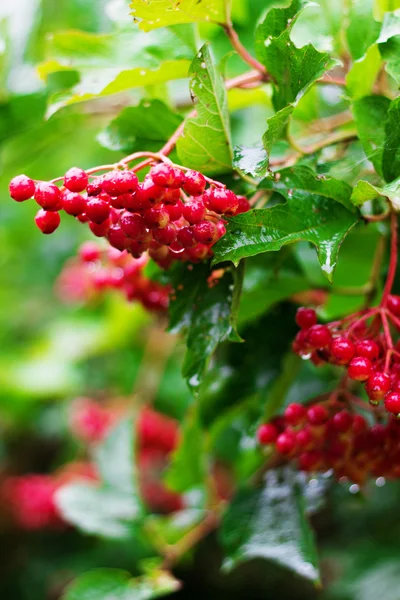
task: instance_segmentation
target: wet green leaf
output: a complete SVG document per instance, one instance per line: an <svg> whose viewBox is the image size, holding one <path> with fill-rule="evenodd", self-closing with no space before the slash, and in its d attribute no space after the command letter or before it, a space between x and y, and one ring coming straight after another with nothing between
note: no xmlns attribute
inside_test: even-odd
<svg viewBox="0 0 400 600"><path fill-rule="evenodd" d="M242 146L236 146L234 150L233 167L246 174L249 174L254 177L265 177L268 166L268 156L264 148L260 147L254 147L250 148Z"/></svg>
<svg viewBox="0 0 400 600"><path fill-rule="evenodd" d="M385 124L390 103L389 99L383 96L373 95L375 96L367 96L353 102L353 112L358 132L359 137L363 146L367 159L371 161L379 175L383 175L382 166L383 149L385 140Z"/></svg>
<svg viewBox="0 0 400 600"><path fill-rule="evenodd" d="M220 538L227 555L223 567L229 571L239 564L257 558L262 558L285 567L308 580L319 583L319 573L317 555L313 534L305 514L304 499L294 473L289 468L281 471L269 471L261 489L248 489L239 492L230 505L224 517L220 534Z"/></svg>
<svg viewBox="0 0 400 600"><path fill-rule="evenodd" d="M400 176L400 98L395 98L390 104L387 115L387 119L385 127L385 135L383 152L382 157L382 161L383 175L386 181L390 182Z"/></svg>
<svg viewBox="0 0 400 600"><path fill-rule="evenodd" d="M189 73L191 77L191 93L197 100L196 109L197 115L185 122L184 131L177 144L177 149L180 160L184 165L210 175L230 172L232 168L232 156L228 107L226 89L222 78L213 64L209 46L205 45L201 49L191 65Z"/></svg>
<svg viewBox="0 0 400 600"><path fill-rule="evenodd" d="M380 70L382 63L382 59L376 44L374 44L368 49L366 54L361 58L353 63L346 77L346 87L349 94L354 101L368 95L371 94L373 87Z"/></svg>
<svg viewBox="0 0 400 600"><path fill-rule="evenodd" d="M346 32L347 43L353 60L357 60L364 56L368 49L378 38L381 26L373 17L373 0L352 0L348 17L349 23Z"/></svg>

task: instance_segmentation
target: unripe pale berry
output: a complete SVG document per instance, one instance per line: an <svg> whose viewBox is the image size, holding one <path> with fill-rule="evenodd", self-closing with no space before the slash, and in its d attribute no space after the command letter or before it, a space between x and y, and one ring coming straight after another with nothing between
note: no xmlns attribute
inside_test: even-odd
<svg viewBox="0 0 400 600"><path fill-rule="evenodd" d="M45 234L50 234L54 232L59 226L61 221L60 216L57 212L51 211L45 211L44 209L40 209L36 215L35 222L38 228Z"/></svg>
<svg viewBox="0 0 400 600"><path fill-rule="evenodd" d="M35 192L35 182L27 176L23 174L17 176L12 179L9 185L9 190L11 198L12 198L18 202L21 202L32 198Z"/></svg>
<svg viewBox="0 0 400 600"><path fill-rule="evenodd" d="M86 189L88 182L88 177L85 171L77 167L73 167L67 171L64 177L64 185L69 191L74 192L80 192Z"/></svg>

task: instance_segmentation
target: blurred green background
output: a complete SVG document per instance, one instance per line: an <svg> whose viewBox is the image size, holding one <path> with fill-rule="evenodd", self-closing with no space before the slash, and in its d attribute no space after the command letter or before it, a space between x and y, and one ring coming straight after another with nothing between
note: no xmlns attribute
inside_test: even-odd
<svg viewBox="0 0 400 600"><path fill-rule="evenodd" d="M120 110L144 97L165 99L166 93L176 103L188 104L187 81L177 81L167 86L159 84L68 107L47 118L48 99L74 77L73 72L51 76L46 83L38 77L36 65L45 60L49 34L71 28L91 32L109 32L120 26L136 32L128 17L125 0L3 0L0 5L0 212L0 469L19 473L51 471L74 455L76 449L67 434L66 411L72 397L87 395L99 398L132 394L139 373L141 385L156 389L155 407L180 419L191 399L180 374L181 348L177 346L160 372L144 364L146 376L143 380L143 357L150 328L161 326L138 305L128 305L117 293L89 306L64 305L53 289L63 265L89 233L76 222L64 220L56 236L44 237L33 224L34 204L17 205L8 198L8 180L19 173L46 180L63 174L73 164L84 168L118 160L124 153L103 147L97 137ZM186 583L185 590L174 595L178 598L204 598L273 599L278 595L286 599L376 600L400 600L400 485L373 481L365 495L352 494L347 487L335 486L328 489L326 501L314 518L322 560L325 590L315 590L283 570L256 562L245 565L227 577L220 573L221 551L212 535L176 572ZM82 536L76 532L20 534L1 522L0 541L0 597L12 600L37 600L57 598L64 584L77 574L98 565L125 568L133 572L142 549ZM263 91L256 91L250 109L238 93L229 96L233 107L233 134L244 143L252 143L259 133L257 117L265 118L271 106ZM243 42L250 40L256 16L272 2L234 1L235 21ZM230 49L223 34L210 28L207 32L213 39L216 54L221 57ZM342 4L326 1L319 4L331 14L330 27L334 28ZM228 63L231 74L237 73L241 63L235 59ZM319 48L326 43L326 32L320 30Z"/></svg>

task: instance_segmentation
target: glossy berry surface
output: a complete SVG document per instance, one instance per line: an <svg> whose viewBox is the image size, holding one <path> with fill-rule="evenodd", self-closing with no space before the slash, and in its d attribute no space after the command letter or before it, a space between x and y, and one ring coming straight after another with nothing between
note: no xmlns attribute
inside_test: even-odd
<svg viewBox="0 0 400 600"><path fill-rule="evenodd" d="M307 341L312 348L319 349L327 347L330 343L331 339L331 334L329 330L326 326L322 325L314 325L307 331Z"/></svg>
<svg viewBox="0 0 400 600"><path fill-rule="evenodd" d="M19 175L12 179L9 185L9 190L11 198L19 202L21 202L32 198L35 192L35 185L34 181L25 175Z"/></svg>
<svg viewBox="0 0 400 600"><path fill-rule="evenodd" d="M348 374L351 379L358 381L363 381L367 380L371 373L372 369L372 365L371 361L367 358L362 356L356 356L350 361L348 369Z"/></svg>
<svg viewBox="0 0 400 600"><path fill-rule="evenodd" d="M298 326L302 329L308 329L317 323L317 317L316 313L314 309L303 307L299 307L296 313L296 322Z"/></svg>
<svg viewBox="0 0 400 600"><path fill-rule="evenodd" d="M355 345L347 337L343 336L339 336L332 340L330 347L330 351L336 363L341 364L348 364L355 354Z"/></svg>
<svg viewBox="0 0 400 600"><path fill-rule="evenodd" d="M37 203L44 209L48 211L57 211L62 208L61 197L61 193L58 187L53 184L46 182L37 182L34 197Z"/></svg>
<svg viewBox="0 0 400 600"><path fill-rule="evenodd" d="M35 223L42 233L46 234L50 234L54 232L59 226L61 221L60 215L56 212L51 211L47 211L40 209L37 214L35 218Z"/></svg>
<svg viewBox="0 0 400 600"><path fill-rule="evenodd" d="M268 423L260 426L257 431L257 437L259 444L266 445L273 444L276 440L278 436L278 429L272 424Z"/></svg>
<svg viewBox="0 0 400 600"><path fill-rule="evenodd" d="M81 192L85 190L88 184L88 177L85 171L77 167L73 167L67 171L64 177L64 185L69 191L74 192Z"/></svg>

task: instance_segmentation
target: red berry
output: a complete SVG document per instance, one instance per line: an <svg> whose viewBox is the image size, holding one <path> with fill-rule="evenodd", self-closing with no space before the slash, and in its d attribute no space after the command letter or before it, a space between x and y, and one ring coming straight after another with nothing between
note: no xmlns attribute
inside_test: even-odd
<svg viewBox="0 0 400 600"><path fill-rule="evenodd" d="M389 311L390 311L396 316L400 316L400 296L396 295L389 295L387 303L387 307Z"/></svg>
<svg viewBox="0 0 400 600"><path fill-rule="evenodd" d="M163 203L166 205L174 205L179 201L180 197L180 190L178 189L164 189L163 198Z"/></svg>
<svg viewBox="0 0 400 600"><path fill-rule="evenodd" d="M316 313L314 309L303 307L299 307L296 313L296 322L298 326L302 329L308 329L317 323L317 317Z"/></svg>
<svg viewBox="0 0 400 600"><path fill-rule="evenodd" d="M86 242L82 244L79 250L79 256L83 262L93 262L98 260L101 256L101 251L98 246L96 242Z"/></svg>
<svg viewBox="0 0 400 600"><path fill-rule="evenodd" d="M161 163L154 166L151 170L150 175L155 184L161 187L172 188L178 188L182 185L184 180L184 176L183 172L179 169L168 164Z"/></svg>
<svg viewBox="0 0 400 600"><path fill-rule="evenodd" d="M153 237L158 243L163 244L170 246L176 239L177 233L175 225L173 223L169 223L161 229L156 229L152 230Z"/></svg>
<svg viewBox="0 0 400 600"><path fill-rule="evenodd" d="M85 171L77 167L73 167L67 171L64 177L64 186L72 192L80 192L86 189L88 182L88 177Z"/></svg>
<svg viewBox="0 0 400 600"><path fill-rule="evenodd" d="M61 199L61 193L59 188L53 184L46 182L38 182L36 186L34 197L36 201L41 207L47 211L57 211L62 208Z"/></svg>
<svg viewBox="0 0 400 600"><path fill-rule="evenodd" d="M45 234L50 234L54 232L59 226L61 221L60 216L57 212L51 211L45 211L44 209L40 209L36 215L35 222L38 228Z"/></svg>
<svg viewBox="0 0 400 600"><path fill-rule="evenodd" d="M194 262L198 262L203 260L207 258L209 254L209 248L208 246L204 244L198 243L197 245L192 248L185 249L188 254L190 260Z"/></svg>
<svg viewBox="0 0 400 600"><path fill-rule="evenodd" d="M125 250L127 241L127 239L122 229L119 225L116 224L111 226L108 230L106 235L107 239L111 245L121 251Z"/></svg>
<svg viewBox="0 0 400 600"><path fill-rule="evenodd" d="M156 204L163 199L165 193L165 189L155 184L155 183L150 177L146 177L142 184L140 184L137 191L135 196L137 201L141 203L143 207L142 210L145 210Z"/></svg>
<svg viewBox="0 0 400 600"><path fill-rule="evenodd" d="M9 190L11 198L19 202L21 202L32 198L35 192L35 185L34 181L25 175L22 174L17 176L12 179L9 185Z"/></svg>
<svg viewBox="0 0 400 600"><path fill-rule="evenodd" d="M270 423L261 425L258 429L257 434L258 442L263 445L274 444L277 439L278 435L278 431L276 427Z"/></svg>
<svg viewBox="0 0 400 600"><path fill-rule="evenodd" d="M104 194L102 194L99 196L93 197L88 200L86 206L86 213L89 219L93 222L97 224L101 224L109 218L110 214L110 206Z"/></svg>
<svg viewBox="0 0 400 600"><path fill-rule="evenodd" d="M290 454L295 450L296 446L296 437L294 433L289 431L285 431L279 435L276 441L276 449L279 453L284 454Z"/></svg>
<svg viewBox="0 0 400 600"><path fill-rule="evenodd" d="M187 220L190 225L198 223L204 219L206 212L204 204L201 199L194 199L182 205L182 213L183 217Z"/></svg>
<svg viewBox="0 0 400 600"><path fill-rule="evenodd" d="M365 418L361 415L354 415L353 419L352 430L356 435L357 435L364 432L367 428L367 422Z"/></svg>
<svg viewBox="0 0 400 600"><path fill-rule="evenodd" d="M344 433L350 430L352 426L353 422L353 416L349 412L345 410L341 410L341 411L335 414L332 419L332 424L335 429L339 432Z"/></svg>
<svg viewBox="0 0 400 600"><path fill-rule="evenodd" d="M356 355L365 357L372 361L378 358L379 354L379 347L377 343L373 340L365 339L366 340L359 341L356 345Z"/></svg>
<svg viewBox="0 0 400 600"><path fill-rule="evenodd" d="M302 449L307 449L311 447L314 441L314 437L310 428L310 427L307 426L300 430L296 435L296 441L298 446Z"/></svg>
<svg viewBox="0 0 400 600"><path fill-rule="evenodd" d="M370 376L372 369L372 365L371 361L367 358L362 356L355 356L351 361L348 368L348 374L351 379L358 381L365 381Z"/></svg>
<svg viewBox="0 0 400 600"><path fill-rule="evenodd" d="M392 384L391 378L386 374L382 372L375 372L370 375L366 383L365 387L368 397L373 401L378 401L384 398L385 395L390 391Z"/></svg>
<svg viewBox="0 0 400 600"><path fill-rule="evenodd" d="M182 216L183 203L179 200L175 205L168 205L165 207L169 215L170 219L170 221L178 221Z"/></svg>
<svg viewBox="0 0 400 600"><path fill-rule="evenodd" d="M236 210L235 210L233 214L236 215L241 214L247 212L251 209L251 207L250 203L246 197L242 196L237 196L238 202L238 206Z"/></svg>
<svg viewBox="0 0 400 600"><path fill-rule="evenodd" d="M322 459L322 453L316 450L312 450L307 452L302 453L299 457L298 462L299 469L307 472L315 470Z"/></svg>
<svg viewBox="0 0 400 600"><path fill-rule="evenodd" d="M348 364L354 356L355 352L355 347L353 343L345 336L338 336L331 341L330 347L330 351L337 364Z"/></svg>
<svg viewBox="0 0 400 600"><path fill-rule="evenodd" d="M306 413L306 409L302 404L296 403L292 403L287 406L284 412L285 421L290 425L295 426L299 424L304 420Z"/></svg>
<svg viewBox="0 0 400 600"><path fill-rule="evenodd" d="M86 187L87 195L90 196L95 196L101 193L102 189L102 180L103 180L102 176L100 176L95 178L90 182L88 183Z"/></svg>
<svg viewBox="0 0 400 600"><path fill-rule="evenodd" d="M125 171L111 171L102 177L102 189L108 194L112 196L117 196L121 194L132 193L138 188L138 179L134 172L126 169Z"/></svg>
<svg viewBox="0 0 400 600"><path fill-rule="evenodd" d="M199 242L206 244L211 244L218 239L218 231L216 226L213 222L209 221L202 221L192 226L194 238Z"/></svg>
<svg viewBox="0 0 400 600"><path fill-rule="evenodd" d="M168 224L169 220L169 214L165 207L161 205L159 206L150 208L144 212L143 217L145 223L147 227L152 228L163 228Z"/></svg>
<svg viewBox="0 0 400 600"><path fill-rule="evenodd" d="M89 222L89 227L93 234L97 237L105 237L111 225L111 221L112 220L108 219L103 222L99 224L94 222Z"/></svg>
<svg viewBox="0 0 400 600"><path fill-rule="evenodd" d="M307 342L315 349L321 349L326 347L330 344L331 338L331 334L327 326L323 325L314 325L307 331Z"/></svg>
<svg viewBox="0 0 400 600"><path fill-rule="evenodd" d="M138 214L133 214L129 212L123 212L120 218L120 224L121 228L125 235L133 239L136 239L142 235L146 231L146 227L142 216Z"/></svg>
<svg viewBox="0 0 400 600"><path fill-rule="evenodd" d="M323 405L316 404L308 409L307 414L307 418L308 422L312 425L321 425L325 423L329 418L329 414L327 409Z"/></svg>
<svg viewBox="0 0 400 600"><path fill-rule="evenodd" d="M184 227L180 229L177 233L177 238L178 242L182 245L183 248L190 248L196 245L196 241L193 234L193 230L191 226L187 227Z"/></svg>
<svg viewBox="0 0 400 600"><path fill-rule="evenodd" d="M203 175L196 171L191 170L186 172L184 176L183 188L186 193L192 196L198 196L202 194L206 186L206 181Z"/></svg>
<svg viewBox="0 0 400 600"><path fill-rule="evenodd" d="M385 403L385 407L387 411L396 415L400 414L400 393L398 392L392 392L386 395L384 403Z"/></svg>
<svg viewBox="0 0 400 600"><path fill-rule="evenodd" d="M67 214L74 216L78 216L86 211L86 203L85 199L81 194L72 192L64 192L62 196L62 207Z"/></svg>
<svg viewBox="0 0 400 600"><path fill-rule="evenodd" d="M203 194L204 203L208 209L219 214L234 214L240 204L237 197L232 191L222 187L216 187L214 188L210 188Z"/></svg>

